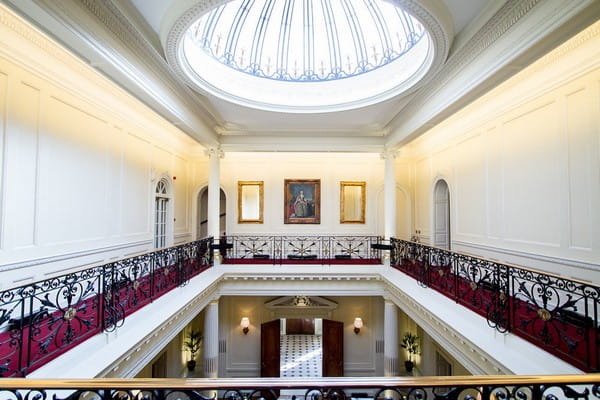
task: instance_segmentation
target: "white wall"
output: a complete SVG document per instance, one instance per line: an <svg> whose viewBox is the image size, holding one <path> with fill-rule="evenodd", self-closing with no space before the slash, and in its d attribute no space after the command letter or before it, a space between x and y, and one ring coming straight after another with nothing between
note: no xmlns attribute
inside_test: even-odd
<svg viewBox="0 0 600 400"><path fill-rule="evenodd" d="M415 199L414 207L415 229L421 230L423 241L432 243L432 197L434 184L439 177L445 179L450 187L452 248L584 279L600 282L600 168L600 24L595 25L429 131L406 149L414 169L411 177L399 175L399 184L410 187Z"/></svg>
<svg viewBox="0 0 600 400"><path fill-rule="evenodd" d="M383 229L382 209L378 206L378 193L383 190L383 173L384 163L377 154L303 153L226 153L221 162L221 184L227 196L227 234L263 233L290 234L367 234L372 235L382 233ZM284 224L284 179L321 179L321 224ZM238 224L237 195L237 181L264 180L264 224ZM340 224L340 181L366 181L366 224Z"/></svg>
<svg viewBox="0 0 600 400"><path fill-rule="evenodd" d="M0 270L3 274L2 287L42 279L57 273L152 248L153 228L153 190L158 180L164 175L171 182L173 207L170 219L173 229L172 244L191 239L191 158L189 151L197 145L180 131L91 68L2 8L0 28L0 206Z"/></svg>

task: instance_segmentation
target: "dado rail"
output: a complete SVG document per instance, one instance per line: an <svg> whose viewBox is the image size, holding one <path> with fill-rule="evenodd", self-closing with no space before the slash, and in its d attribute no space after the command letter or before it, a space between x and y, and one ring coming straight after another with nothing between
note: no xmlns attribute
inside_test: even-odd
<svg viewBox="0 0 600 400"><path fill-rule="evenodd" d="M122 259L53 278L0 292L0 377L24 376L97 333L115 330L123 324L125 317L173 289L186 284L190 279L212 265L212 237Z"/></svg>
<svg viewBox="0 0 600 400"><path fill-rule="evenodd" d="M583 375L549 376L490 376L407 378L304 378L300 380L273 378L227 379L129 379L57 380L40 380L6 379L0 380L0 399L5 400L173 400L260 400L292 399L307 400L340 400L361 399L384 400L479 400L545 400L574 399L589 400L600 399L600 376L596 374Z"/></svg>
<svg viewBox="0 0 600 400"><path fill-rule="evenodd" d="M414 278L419 284L433 289L486 318L489 326L501 332L510 332L524 338L577 367L585 371L600 371L600 288L590 283L459 253L408 241L392 239L391 265Z"/></svg>

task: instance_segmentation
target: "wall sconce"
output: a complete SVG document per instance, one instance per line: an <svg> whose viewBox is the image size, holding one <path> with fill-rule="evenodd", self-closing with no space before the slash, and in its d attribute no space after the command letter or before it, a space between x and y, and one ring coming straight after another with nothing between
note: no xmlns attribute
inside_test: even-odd
<svg viewBox="0 0 600 400"><path fill-rule="evenodd" d="M249 324L250 326L249 318L247 317L243 317L241 320L240 325L244 334L247 334L249 330Z"/></svg>
<svg viewBox="0 0 600 400"><path fill-rule="evenodd" d="M363 326L363 323L362 318L358 317L356 317L354 321L354 332L355 334L359 334L360 330Z"/></svg>

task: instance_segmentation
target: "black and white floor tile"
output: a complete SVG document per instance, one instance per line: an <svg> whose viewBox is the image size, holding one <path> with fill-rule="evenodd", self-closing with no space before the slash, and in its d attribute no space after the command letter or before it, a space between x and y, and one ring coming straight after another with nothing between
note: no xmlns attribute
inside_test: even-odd
<svg viewBox="0 0 600 400"><path fill-rule="evenodd" d="M315 335L281 335L281 342L280 377L322 377L322 337Z"/></svg>

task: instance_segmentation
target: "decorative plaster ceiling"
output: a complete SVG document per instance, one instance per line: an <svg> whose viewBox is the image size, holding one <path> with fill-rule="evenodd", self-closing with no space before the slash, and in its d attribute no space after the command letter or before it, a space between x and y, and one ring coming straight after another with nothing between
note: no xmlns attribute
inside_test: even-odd
<svg viewBox="0 0 600 400"><path fill-rule="evenodd" d="M406 91L390 94L348 107L328 107L306 108L302 113L272 108L260 109L217 96L190 83L176 62L181 34L202 15L227 2L227 0L61 0L3 0L10 6L77 54L206 147L220 146L226 151L380 151L405 144L440 121L595 21L599 13L597 0L386 0L409 11L429 32L434 60L422 79Z"/></svg>
<svg viewBox="0 0 600 400"><path fill-rule="evenodd" d="M184 31L175 23L178 34L170 34L172 41L167 42L167 46L182 46L175 50L176 60L169 59L169 63L177 63L191 87L208 92L224 100L254 108L292 112L325 112L334 110L355 108L368 104L377 103L406 91L415 86L426 74L435 58L432 41L427 28L406 11L395 5L381 0L350 2L346 0L314 1L234 0L196 16L196 20ZM435 47L440 50L446 48L443 43ZM181 19L190 19L186 14Z"/></svg>

